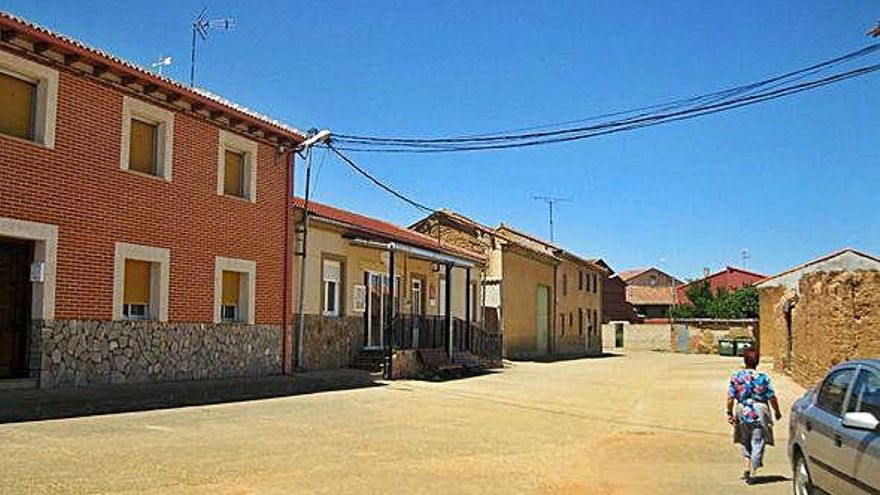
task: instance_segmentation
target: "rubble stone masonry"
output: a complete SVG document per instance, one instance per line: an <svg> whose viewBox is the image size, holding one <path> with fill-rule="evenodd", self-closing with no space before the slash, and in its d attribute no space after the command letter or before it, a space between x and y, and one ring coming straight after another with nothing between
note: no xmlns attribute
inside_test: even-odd
<svg viewBox="0 0 880 495"><path fill-rule="evenodd" d="M807 273L799 282L799 293L791 314L791 327L792 349L790 365L786 371L799 383L809 386L821 379L830 367L847 360L880 356L880 271L830 272ZM794 296L783 288L773 287L762 290L761 307L762 335L761 344L765 353L770 350L777 370L786 368L787 332L785 317L783 310L785 301ZM765 332L764 321L770 322L770 327Z"/></svg>
<svg viewBox="0 0 880 495"><path fill-rule="evenodd" d="M45 388L183 380L265 376L281 373L281 327L268 325L208 324L173 324L150 321L55 320L39 322L34 326L39 335L41 349L40 384Z"/></svg>

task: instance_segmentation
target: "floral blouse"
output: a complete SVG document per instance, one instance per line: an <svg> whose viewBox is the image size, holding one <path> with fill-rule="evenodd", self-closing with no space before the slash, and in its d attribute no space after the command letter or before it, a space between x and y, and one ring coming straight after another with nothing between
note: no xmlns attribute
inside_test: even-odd
<svg viewBox="0 0 880 495"><path fill-rule="evenodd" d="M770 379L765 373L747 369L739 370L732 376L728 388L728 395L736 400L740 404L739 419L746 424L753 424L760 423L761 417L754 406L758 403L767 403L776 395Z"/></svg>

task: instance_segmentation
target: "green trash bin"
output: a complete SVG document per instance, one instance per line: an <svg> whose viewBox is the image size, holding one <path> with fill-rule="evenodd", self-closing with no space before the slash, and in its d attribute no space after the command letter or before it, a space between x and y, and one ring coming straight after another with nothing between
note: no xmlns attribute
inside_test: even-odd
<svg viewBox="0 0 880 495"><path fill-rule="evenodd" d="M719 339L718 344L718 351L719 355L724 356L736 356L736 344L734 340L728 339Z"/></svg>
<svg viewBox="0 0 880 495"><path fill-rule="evenodd" d="M750 348L754 346L754 341L751 339L737 339L735 342L736 356L742 356L745 350Z"/></svg>

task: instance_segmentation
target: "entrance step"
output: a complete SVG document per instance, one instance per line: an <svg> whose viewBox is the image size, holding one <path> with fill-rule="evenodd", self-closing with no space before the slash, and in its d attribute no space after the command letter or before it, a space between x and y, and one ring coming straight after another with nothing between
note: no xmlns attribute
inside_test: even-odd
<svg viewBox="0 0 880 495"><path fill-rule="evenodd" d="M381 348L376 350L362 350L354 357L349 365L349 368L358 369L371 372L377 372L382 371L384 364L384 352Z"/></svg>
<svg viewBox="0 0 880 495"><path fill-rule="evenodd" d="M38 380L29 378L22 378L18 379L0 379L0 391L18 390L35 389L38 387Z"/></svg>
<svg viewBox="0 0 880 495"><path fill-rule="evenodd" d="M467 351L453 351L453 362L462 366L466 369L474 369L481 368L482 364L479 358Z"/></svg>

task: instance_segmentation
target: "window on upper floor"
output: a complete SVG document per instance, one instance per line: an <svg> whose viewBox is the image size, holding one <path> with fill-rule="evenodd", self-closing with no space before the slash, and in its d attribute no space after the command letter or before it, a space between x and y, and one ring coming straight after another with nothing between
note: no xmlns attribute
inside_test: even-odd
<svg viewBox="0 0 880 495"><path fill-rule="evenodd" d="M217 194L245 199L251 202L256 202L256 183L258 144L255 142L233 133L221 130L219 134L218 179Z"/></svg>
<svg viewBox="0 0 880 495"><path fill-rule="evenodd" d="M57 105L58 72L41 64L16 56L8 52L0 52L0 134L13 138L29 141L50 148L54 148L54 140Z"/></svg>
<svg viewBox="0 0 880 495"><path fill-rule="evenodd" d="M563 296L567 295L567 283L568 279L567 278L567 274L563 274L562 277L562 292Z"/></svg>
<svg viewBox="0 0 880 495"><path fill-rule="evenodd" d="M173 112L140 100L125 96L123 100L123 107L122 138L120 160L120 169L161 178L170 181L172 169L173 133L174 116Z"/></svg>
<svg viewBox="0 0 880 495"><path fill-rule="evenodd" d="M578 290L583 291L584 289L584 274L583 270L579 270L578 273Z"/></svg>
<svg viewBox="0 0 880 495"><path fill-rule="evenodd" d="M23 139L33 140L37 85L32 81L0 72L0 106L3 110L0 114L0 133Z"/></svg>

